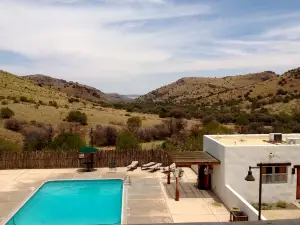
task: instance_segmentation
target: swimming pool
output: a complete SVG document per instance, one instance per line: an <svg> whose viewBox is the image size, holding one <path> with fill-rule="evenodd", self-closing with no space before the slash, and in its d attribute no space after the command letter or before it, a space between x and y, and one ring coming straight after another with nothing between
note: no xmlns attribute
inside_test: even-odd
<svg viewBox="0 0 300 225"><path fill-rule="evenodd" d="M122 203L123 181L121 180L71 180L69 181L48 181L28 200L6 224L7 225L89 225L102 225L121 224Z"/></svg>

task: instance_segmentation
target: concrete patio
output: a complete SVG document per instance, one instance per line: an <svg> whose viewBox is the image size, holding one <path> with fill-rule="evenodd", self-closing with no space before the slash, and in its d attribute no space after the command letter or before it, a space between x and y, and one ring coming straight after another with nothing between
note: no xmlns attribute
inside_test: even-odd
<svg viewBox="0 0 300 225"><path fill-rule="evenodd" d="M124 192L126 196L124 204L123 213L124 223L132 224L155 223L190 222L216 222L229 220L229 212L211 192L198 190L194 185L196 182L196 174L189 168L184 168L184 175L181 179L180 184L180 201L174 201L174 195L175 191L174 186L174 179L170 185L166 185L165 175L160 172L152 173L138 169L132 172L126 172L126 168L118 168L116 172L112 172L107 168L100 168L92 172L81 172L76 169L39 169L17 170L0 170L0 224L4 224L4 221L12 215L20 206L31 195L47 180L68 179L83 179L118 178L123 179L127 176L130 176L130 185L127 178Z"/></svg>

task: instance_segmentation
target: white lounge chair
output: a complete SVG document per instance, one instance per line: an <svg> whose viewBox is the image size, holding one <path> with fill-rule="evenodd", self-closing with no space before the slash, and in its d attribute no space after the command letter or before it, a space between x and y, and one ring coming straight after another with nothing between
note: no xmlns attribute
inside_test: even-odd
<svg viewBox="0 0 300 225"><path fill-rule="evenodd" d="M146 170L150 167L156 164L156 162L150 162L146 164L143 164L141 167L142 170Z"/></svg>
<svg viewBox="0 0 300 225"><path fill-rule="evenodd" d="M147 168L149 168L148 172L154 172L160 169L160 168L162 164L163 163L158 163L150 167Z"/></svg>
<svg viewBox="0 0 300 225"><path fill-rule="evenodd" d="M133 170L137 168L138 166L138 161L132 161L132 163L131 164L127 166L127 171Z"/></svg>
<svg viewBox="0 0 300 225"><path fill-rule="evenodd" d="M174 171L175 167L176 169L176 165L177 164L173 163L169 166L163 167L161 167L161 172L166 173L170 171L170 172Z"/></svg>

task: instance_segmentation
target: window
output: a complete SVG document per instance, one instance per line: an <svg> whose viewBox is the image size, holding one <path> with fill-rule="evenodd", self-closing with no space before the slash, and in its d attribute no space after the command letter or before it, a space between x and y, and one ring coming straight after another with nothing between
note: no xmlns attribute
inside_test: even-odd
<svg viewBox="0 0 300 225"><path fill-rule="evenodd" d="M262 183L266 184L271 183L287 183L287 167L285 166L265 166L267 167L262 167Z"/></svg>

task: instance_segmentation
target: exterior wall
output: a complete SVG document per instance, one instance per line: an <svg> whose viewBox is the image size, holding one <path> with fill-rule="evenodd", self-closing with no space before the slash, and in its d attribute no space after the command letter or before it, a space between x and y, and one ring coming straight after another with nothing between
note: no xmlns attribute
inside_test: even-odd
<svg viewBox="0 0 300 225"><path fill-rule="evenodd" d="M226 186L225 193L226 193L225 196L223 200L224 202L228 208L237 207L243 211L248 217L249 221L257 221L258 219L258 211L250 204L244 199L234 190L228 185L224 185ZM262 221L267 219L263 216L261 216Z"/></svg>
<svg viewBox="0 0 300 225"><path fill-rule="evenodd" d="M291 202L296 200L296 184L297 174L292 175L292 167L295 165L300 165L300 145L268 145L264 146L225 146L225 156L226 170L225 174L226 182L244 198L251 203L258 203L259 174L259 169L252 169L253 175L256 179L254 182L247 182L245 179L249 166L256 166L259 162L266 163L281 163L290 162L293 166L288 166L288 182L280 184L262 184L262 202L270 203L280 200Z"/></svg>
<svg viewBox="0 0 300 225"><path fill-rule="evenodd" d="M216 142L208 136L204 136L204 139L203 150L207 152L221 162L221 163L222 164L213 166L213 169L211 179L211 185L212 189L216 195L217 195L222 201L225 194L225 172L226 160L224 156L224 146L223 146Z"/></svg>

